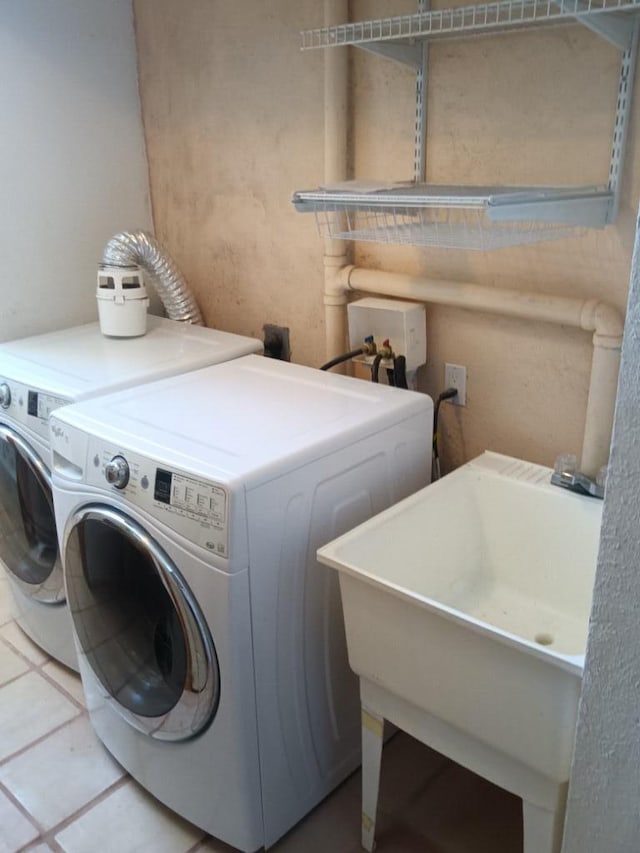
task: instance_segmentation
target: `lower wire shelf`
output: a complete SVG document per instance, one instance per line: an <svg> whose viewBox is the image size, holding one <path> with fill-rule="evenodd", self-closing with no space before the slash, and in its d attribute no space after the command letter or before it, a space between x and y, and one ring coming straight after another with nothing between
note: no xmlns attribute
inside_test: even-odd
<svg viewBox="0 0 640 853"><path fill-rule="evenodd" d="M314 212L319 235L324 238L476 250L487 250L559 239L579 233L586 227L603 228L607 223L612 197L610 190L596 187L553 188L549 187L508 188L504 187L461 187L409 184L380 185L354 181L312 191L295 192L293 202L298 212Z"/></svg>

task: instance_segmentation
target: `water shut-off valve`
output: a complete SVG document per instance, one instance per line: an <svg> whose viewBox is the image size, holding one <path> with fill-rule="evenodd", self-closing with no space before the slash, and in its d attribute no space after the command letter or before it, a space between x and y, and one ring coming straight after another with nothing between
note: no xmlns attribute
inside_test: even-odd
<svg viewBox="0 0 640 853"><path fill-rule="evenodd" d="M551 484L591 497L602 499L604 498L607 468L603 465L595 479L578 470L577 457L572 454L561 454L556 459L554 469L550 479Z"/></svg>

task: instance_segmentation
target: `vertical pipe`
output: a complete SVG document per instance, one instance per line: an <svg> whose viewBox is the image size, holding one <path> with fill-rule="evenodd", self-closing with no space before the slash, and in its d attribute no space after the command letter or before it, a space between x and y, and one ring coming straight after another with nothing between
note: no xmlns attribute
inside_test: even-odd
<svg viewBox="0 0 640 853"><path fill-rule="evenodd" d="M324 184L330 184L347 179L348 154L348 51L343 47L324 51ZM324 289L326 356L328 360L346 351L347 347L346 291L337 280L337 272L347 264L347 241L324 239ZM348 0L324 0L325 25L330 26L348 22Z"/></svg>
<svg viewBox="0 0 640 853"><path fill-rule="evenodd" d="M344 48L336 48L324 51L324 180L328 183L345 180L347 175L347 115L348 93L348 51ZM344 0L325 0L324 8L325 18L325 26L331 26L346 22L348 18L348 3ZM339 243L343 241L330 241Z"/></svg>
<svg viewBox="0 0 640 853"><path fill-rule="evenodd" d="M615 407L620 360L621 338L612 341L610 345L597 343L597 335L594 335L594 344L589 391L585 420L585 427L580 470L595 479L601 467L608 462Z"/></svg>

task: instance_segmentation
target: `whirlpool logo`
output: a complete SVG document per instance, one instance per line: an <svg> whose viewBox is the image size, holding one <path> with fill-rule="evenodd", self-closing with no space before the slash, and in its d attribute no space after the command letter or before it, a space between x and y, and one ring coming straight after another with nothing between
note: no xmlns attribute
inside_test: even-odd
<svg viewBox="0 0 640 853"><path fill-rule="evenodd" d="M68 444L68 437L65 433L64 428L54 423L50 423L50 430L52 434L55 438L59 440L63 440Z"/></svg>

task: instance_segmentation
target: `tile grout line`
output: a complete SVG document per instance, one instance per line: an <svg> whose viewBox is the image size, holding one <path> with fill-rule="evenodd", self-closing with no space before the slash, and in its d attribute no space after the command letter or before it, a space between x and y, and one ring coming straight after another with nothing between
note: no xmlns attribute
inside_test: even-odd
<svg viewBox="0 0 640 853"><path fill-rule="evenodd" d="M49 848L54 853L67 853L58 844L57 842L48 841L44 842L41 836L18 850L17 853L28 853L37 847L43 844L47 844Z"/></svg>
<svg viewBox="0 0 640 853"><path fill-rule="evenodd" d="M67 828L70 824L81 817L117 790L125 785L131 778L126 774L117 780L86 803L52 827L45 829L27 809L21 804L4 784L0 782L0 789L23 814L39 833L37 837L23 845L19 850L27 849L33 845L46 843L51 846L55 845L55 850L61 850L59 844L55 839L55 835Z"/></svg>
<svg viewBox="0 0 640 853"><path fill-rule="evenodd" d="M13 753L0 760L1 767L38 745L76 721L82 716L88 717L87 709L43 668L56 661L49 656L43 662L37 663L5 637L0 634L0 642L27 664L27 670L3 683L0 688L12 683L30 673L36 672L59 693L72 704L77 713L72 717ZM51 828L45 829L0 780L0 790L34 828L38 833L38 837L30 841L20 849L25 850L37 844L46 843L56 851L62 849L55 840L55 836L129 781L131 777L126 773L121 777L71 814ZM11 619L3 623L0 629L12 623L21 631L15 620Z"/></svg>
<svg viewBox="0 0 640 853"><path fill-rule="evenodd" d="M29 664L31 668L36 668L50 662L52 659L47 653L40 649L37 645L20 627L15 619L12 619L7 622L0 625L0 639L6 646ZM26 640L34 645L39 653L46 656L46 660L42 663L38 663L30 658L27 653L11 642L11 640L2 635L1 631L10 625L14 625L17 630L23 634Z"/></svg>
<svg viewBox="0 0 640 853"><path fill-rule="evenodd" d="M87 713L86 706L78 700L48 673L43 670L45 666L49 665L53 661L47 661L47 662L37 667L36 668L40 675L67 698L71 702L84 713ZM70 672L74 672L71 669ZM80 677L76 674L79 679Z"/></svg>
<svg viewBox="0 0 640 853"><path fill-rule="evenodd" d="M61 849L57 841L55 841L55 836L66 829L70 825L90 811L115 792L126 785L132 778L125 771L124 775L98 794L91 800L83 805L74 812L49 829L42 833L42 837L37 840L41 843L56 844L57 849Z"/></svg>
<svg viewBox="0 0 640 853"><path fill-rule="evenodd" d="M15 654L29 665L29 669L34 669L39 665L30 659L19 649L0 633L0 643L4 644L7 648L7 649ZM14 620L10 620L10 621L0 626L0 630L10 624L16 624Z"/></svg>
<svg viewBox="0 0 640 853"><path fill-rule="evenodd" d="M0 760L0 768L77 721L81 716L89 716L86 707L82 704L48 673L43 669L55 660L48 655L45 660L38 663L33 660L21 649L16 646L7 638L0 634L0 643L25 663L28 669L2 683L0 689L31 673L37 673L64 698L71 703L76 711L73 717L52 729L15 752ZM7 799L38 833L36 837L20 847L19 851L26 850L39 844L48 844L55 853L63 850L54 837L128 782L132 778L125 772L123 776L50 829L45 829L12 792L0 780L0 790ZM17 630L21 630L15 619L10 619L0 625L0 630L13 624Z"/></svg>
<svg viewBox="0 0 640 853"><path fill-rule="evenodd" d="M82 711L86 712L86 706L78 700L62 685L52 676L43 669L52 663L64 667L60 662L49 656L45 661L38 663L32 660L9 640L0 634L0 642L4 644L9 650L16 654L29 665L29 671L36 671L55 688L67 699ZM26 671L3 682L0 688L26 674ZM79 674L70 669L65 667L73 675L80 679ZM10 620L20 630L15 620ZM32 642L25 633L25 637Z"/></svg>
<svg viewBox="0 0 640 853"><path fill-rule="evenodd" d="M35 739L20 749L0 759L0 768L14 759L20 756L30 749L34 746L38 745L54 734L77 720L81 715L80 713L76 713L73 717L61 723L44 734ZM27 676L27 673L22 674Z"/></svg>
<svg viewBox="0 0 640 853"><path fill-rule="evenodd" d="M123 775L113 783L52 827L45 829L38 821L0 780L0 789L7 797L29 821L39 833L38 837L29 842L21 850L26 849L38 843L54 844L54 851L62 850L55 838L57 834L109 796L115 791L122 787L132 778L125 771ZM50 735L57 733L66 726L77 720L78 715L50 732L49 734L40 738L17 753L12 754L11 759L15 758L33 746L40 743Z"/></svg>
<svg viewBox="0 0 640 853"><path fill-rule="evenodd" d="M24 846L28 846L34 844L39 840L43 830L41 826L36 820L5 785L0 780L0 791L9 801L29 822L36 830L38 833L38 837L30 841Z"/></svg>
<svg viewBox="0 0 640 853"><path fill-rule="evenodd" d="M24 676L29 674L33 670L26 670L16 675L11 677L4 681L0 685L0 691L3 688L8 686L14 683Z"/></svg>

